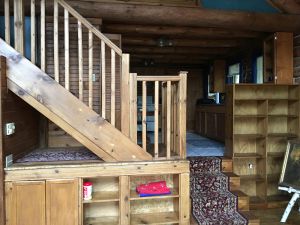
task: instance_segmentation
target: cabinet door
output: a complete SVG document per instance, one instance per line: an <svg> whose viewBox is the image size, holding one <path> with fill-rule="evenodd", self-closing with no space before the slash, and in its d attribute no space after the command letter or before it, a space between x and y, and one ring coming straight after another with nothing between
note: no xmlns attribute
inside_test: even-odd
<svg viewBox="0 0 300 225"><path fill-rule="evenodd" d="M78 216L79 212L79 208L78 200L79 202L78 179L74 180L59 180L47 181L46 186L46 206L47 210L46 214L47 220L47 225L78 225L79 223Z"/></svg>
<svg viewBox="0 0 300 225"><path fill-rule="evenodd" d="M34 181L32 182L10 182L6 183L6 209L7 225L45 225L45 181Z"/></svg>

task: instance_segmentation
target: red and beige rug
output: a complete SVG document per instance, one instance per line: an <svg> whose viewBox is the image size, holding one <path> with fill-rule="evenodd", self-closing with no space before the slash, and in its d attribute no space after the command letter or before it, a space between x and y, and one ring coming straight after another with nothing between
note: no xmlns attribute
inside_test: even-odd
<svg viewBox="0 0 300 225"><path fill-rule="evenodd" d="M247 219L242 216L238 211L237 203L238 198L229 191L229 178L221 172L221 159L216 157L189 157L190 162L191 186L192 212L199 225L247 225L248 223Z"/></svg>

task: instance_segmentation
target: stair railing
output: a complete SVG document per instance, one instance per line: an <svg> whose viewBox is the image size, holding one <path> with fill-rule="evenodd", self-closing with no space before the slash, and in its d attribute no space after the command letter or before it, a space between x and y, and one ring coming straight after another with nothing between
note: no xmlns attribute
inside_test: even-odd
<svg viewBox="0 0 300 225"><path fill-rule="evenodd" d="M130 74L130 83L129 87L130 101L130 138L142 146L143 149L151 154L156 160L180 158L182 159L186 158L186 98L187 76L187 72L180 72L180 74L175 76L137 76L137 74Z"/></svg>
<svg viewBox="0 0 300 225"><path fill-rule="evenodd" d="M5 32L5 41L13 46L16 50L25 55L25 39L24 30L25 26L24 13L30 12L30 60L39 67L90 107L99 113L103 118L108 120L112 125L116 126L116 111L121 112L117 117L121 119L118 126L125 135L129 136L129 95L127 91L129 80L129 54L123 54L121 49L67 3L63 0L54 0L50 1L42 0L31 0L28 6L29 1L17 0L4 0ZM74 54L74 49L74 45L70 46L70 41L76 37L70 37L70 29L74 29L74 24L70 23L75 20L77 25L77 37L78 42L77 47L78 51L76 56L69 54ZM70 89L74 85L73 74L78 72L78 90ZM48 68L49 52L53 55L53 68ZM95 70L96 66L99 74L99 86L94 85L96 80ZM53 33L53 39L49 40L49 28ZM48 15L53 15L53 22L48 22ZM14 28L14 43L12 43L11 31ZM95 62L95 53L98 53L99 61ZM15 21L13 27L11 25L11 15ZM73 72L73 64L79 65ZM88 33L88 37L84 37L84 31ZM53 43L53 47L49 49L49 43ZM95 102L98 102L99 108L96 109ZM63 27L60 23L63 16ZM121 72L117 75L117 67ZM115 91L121 89L121 93ZM74 62L74 57L78 58ZM63 35L63 41L60 39Z"/></svg>

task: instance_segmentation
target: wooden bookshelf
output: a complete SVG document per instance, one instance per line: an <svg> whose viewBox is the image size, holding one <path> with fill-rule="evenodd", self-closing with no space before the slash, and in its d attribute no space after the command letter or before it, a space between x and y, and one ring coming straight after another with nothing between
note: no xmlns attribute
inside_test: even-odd
<svg viewBox="0 0 300 225"><path fill-rule="evenodd" d="M227 156L233 157L233 168L234 172L241 177L241 190L253 199L250 203L250 207L254 208L258 205L268 207L275 206L275 203L269 203L269 199L276 199L280 201L282 193L278 191L278 181L282 166L284 154L286 150L287 141L299 137L300 86L296 85L282 85L264 84L260 85L252 84L227 85L226 114L226 138L225 143Z"/></svg>

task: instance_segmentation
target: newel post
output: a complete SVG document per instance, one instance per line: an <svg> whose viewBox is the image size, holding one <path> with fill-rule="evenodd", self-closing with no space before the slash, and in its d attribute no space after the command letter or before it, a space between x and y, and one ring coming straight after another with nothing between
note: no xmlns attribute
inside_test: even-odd
<svg viewBox="0 0 300 225"><path fill-rule="evenodd" d="M130 78L129 70L130 56L129 54L122 54L122 63L121 92L121 129L122 133L129 137L130 135L130 117L129 119L130 98L129 94L130 90L129 78Z"/></svg>
<svg viewBox="0 0 300 225"><path fill-rule="evenodd" d="M180 78L179 85L178 98L179 100L178 105L179 119L178 124L179 124L178 128L179 148L180 157L182 158L186 158L186 109L187 89L187 76L188 72L184 71L181 71L179 74Z"/></svg>

